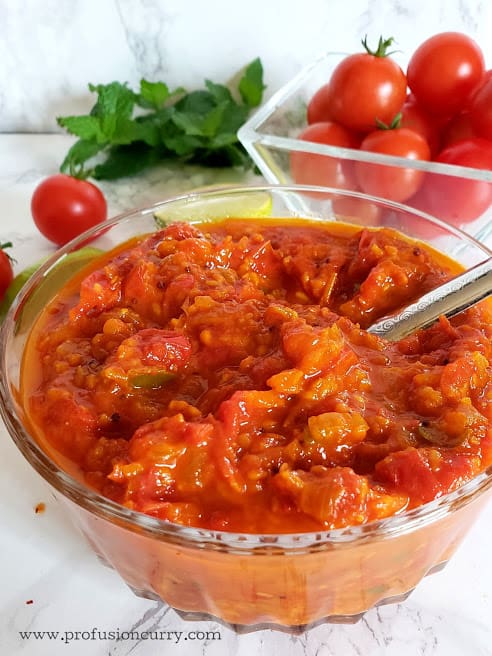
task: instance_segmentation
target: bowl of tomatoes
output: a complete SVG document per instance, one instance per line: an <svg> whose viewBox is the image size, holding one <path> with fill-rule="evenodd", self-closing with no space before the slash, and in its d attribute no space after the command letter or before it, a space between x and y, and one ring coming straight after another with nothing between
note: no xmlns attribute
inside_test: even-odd
<svg viewBox="0 0 492 656"><path fill-rule="evenodd" d="M420 45L406 61L395 49L392 39L381 39L372 49L365 38L360 53L326 53L308 66L276 93L240 130L239 137L267 180L274 183L312 184L364 192L424 211L483 239L489 234L492 213L492 76L486 69L483 55L478 45L466 35L454 31L433 36ZM353 202L335 201L334 210L342 216L352 214Z"/></svg>
<svg viewBox="0 0 492 656"><path fill-rule="evenodd" d="M3 322L0 335L0 411L13 440L28 462L50 484L55 496L102 562L115 569L136 595L165 602L187 619L217 618L241 632L269 627L298 632L318 622L356 622L372 606L403 601L424 576L445 566L489 498L492 487L492 445L487 400L491 385L490 300L396 343L380 338L366 330L373 322L491 254L485 246L452 226L404 206L355 192L325 188L275 185L256 188L224 188L189 194L122 215L80 236L55 253L26 284ZM340 221L332 208L335 201L354 204L351 222ZM76 250L90 239L91 249Z"/></svg>

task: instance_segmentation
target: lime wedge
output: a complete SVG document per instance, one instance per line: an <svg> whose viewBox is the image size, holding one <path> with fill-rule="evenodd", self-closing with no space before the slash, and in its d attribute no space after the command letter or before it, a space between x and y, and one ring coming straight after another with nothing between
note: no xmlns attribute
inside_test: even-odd
<svg viewBox="0 0 492 656"><path fill-rule="evenodd" d="M55 294L61 285L102 252L101 250L93 247L84 247L76 251L69 253L55 265L46 272L43 279L29 297L22 309L23 321L28 317L32 318L45 307L47 303ZM2 321L9 308L24 285L44 262L42 261L28 267L16 276L9 287L0 305L0 322Z"/></svg>
<svg viewBox="0 0 492 656"><path fill-rule="evenodd" d="M54 289L59 288L62 284L72 278L75 274L96 257L104 253L100 249L90 246L86 246L67 254L46 272L46 282L49 282L49 288Z"/></svg>
<svg viewBox="0 0 492 656"><path fill-rule="evenodd" d="M18 293L27 281L44 262L40 261L26 268L15 276L13 280L7 289L5 294L0 304L0 321L3 319Z"/></svg>
<svg viewBox="0 0 492 656"><path fill-rule="evenodd" d="M270 216L272 212L273 203L271 194L262 191L254 192L235 192L228 195L226 188L222 196L219 191L216 196L201 196L192 194L181 201L174 201L154 212L155 221L159 227L164 227L170 223L177 221L194 222L207 222L230 218L258 218Z"/></svg>

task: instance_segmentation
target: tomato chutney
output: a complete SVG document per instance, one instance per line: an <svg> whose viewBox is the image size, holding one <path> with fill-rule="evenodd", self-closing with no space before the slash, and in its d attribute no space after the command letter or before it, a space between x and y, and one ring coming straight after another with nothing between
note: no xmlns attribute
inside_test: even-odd
<svg viewBox="0 0 492 656"><path fill-rule="evenodd" d="M246 533L284 533L317 531L363 524L414 508L456 489L492 463L492 390L491 303L483 302L449 321L442 317L435 325L393 344L365 331L372 322L404 305L461 271L461 266L427 246L388 228L370 228L304 219L228 219L220 222L196 224L174 223L155 233L132 239L100 257L62 287L37 320L28 341L23 360L22 397L34 435L50 457L93 490L129 508L187 526Z"/></svg>

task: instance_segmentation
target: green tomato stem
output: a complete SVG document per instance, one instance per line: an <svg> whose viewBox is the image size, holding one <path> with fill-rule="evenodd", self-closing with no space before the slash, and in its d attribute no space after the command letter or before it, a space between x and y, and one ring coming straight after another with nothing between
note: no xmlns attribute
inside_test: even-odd
<svg viewBox="0 0 492 656"><path fill-rule="evenodd" d="M93 175L93 169L85 169L83 164L81 163L77 165L71 158L69 161L69 167L68 174L69 176L79 180L85 180Z"/></svg>
<svg viewBox="0 0 492 656"><path fill-rule="evenodd" d="M381 36L380 36L377 49L372 51L367 42L367 34L362 40L362 44L367 53L376 57L380 57L382 58L387 57L394 53L395 51L388 52L388 48L394 43L394 38L392 37L385 39Z"/></svg>
<svg viewBox="0 0 492 656"><path fill-rule="evenodd" d="M377 118L375 120L378 129L385 130L392 130L397 129L401 127L402 114L400 111L393 119L389 125Z"/></svg>
<svg viewBox="0 0 492 656"><path fill-rule="evenodd" d="M16 261L7 251L6 253L5 249L10 248L14 247L13 246L12 242L6 242L4 243L0 243L0 250L1 250L5 251L5 254L10 262L13 264L17 262Z"/></svg>

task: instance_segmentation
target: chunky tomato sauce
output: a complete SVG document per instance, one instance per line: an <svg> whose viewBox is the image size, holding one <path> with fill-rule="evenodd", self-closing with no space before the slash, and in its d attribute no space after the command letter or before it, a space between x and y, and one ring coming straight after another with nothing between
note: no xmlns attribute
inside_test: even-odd
<svg viewBox="0 0 492 656"><path fill-rule="evenodd" d="M90 271L67 284L41 316L29 340L23 364L23 397L35 431L46 450L94 489L129 508L186 525L242 532L300 532L357 525L413 508L457 488L492 463L491 305L484 302L450 322L442 318L434 327L393 344L365 332L364 327L457 273L458 266L430 249L389 229L367 229L302 220L230 220L209 225L174 224L159 232L127 243L97 261Z"/></svg>

